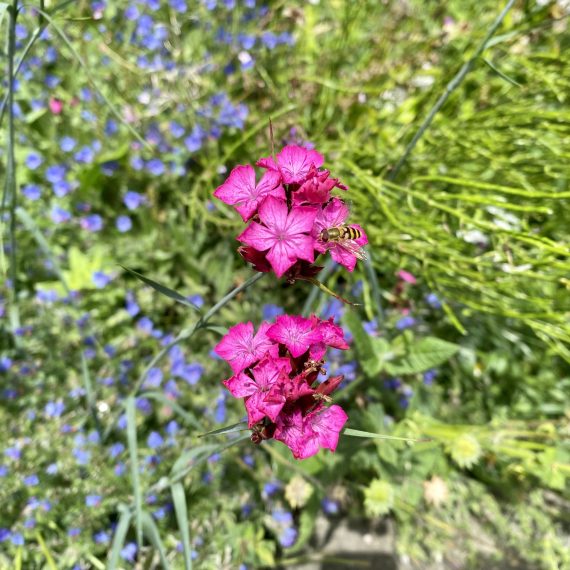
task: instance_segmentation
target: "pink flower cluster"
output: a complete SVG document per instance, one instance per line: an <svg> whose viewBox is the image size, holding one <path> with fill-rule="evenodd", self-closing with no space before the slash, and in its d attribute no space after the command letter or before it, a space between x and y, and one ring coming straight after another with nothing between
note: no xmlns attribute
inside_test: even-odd
<svg viewBox="0 0 570 570"><path fill-rule="evenodd" d="M332 258L350 271L354 269L357 259L363 256L361 249L368 241L363 229L356 224L346 225L350 210L340 198L331 196L332 189L348 190L338 179L330 178L330 171L321 168L324 160L322 155L316 151L293 145L284 147L275 157L262 158L255 163L266 170L257 184L255 170L251 165L239 165L234 168L225 182L214 191L215 196L225 203L234 206L245 222L250 222L248 227L236 238L245 245L238 250L244 259L252 264L257 271L267 272L272 269L278 277L285 275L290 280L303 277L314 277L321 268L312 265L318 255L330 252ZM331 229L341 229L332 238ZM352 228L349 234L344 228Z"/></svg>
<svg viewBox="0 0 570 570"><path fill-rule="evenodd" d="M325 406L331 401L330 395L343 380L342 376L333 377L319 384L316 379L323 370L325 353L328 347L348 349L342 328L334 324L333 319L325 321L313 316L307 319L300 316L280 315L274 324L263 322L256 333L251 322L234 325L214 349L232 368L233 376L223 383L235 398L244 398L248 419L248 426L252 431L252 441L259 443L264 439L274 438L287 444L296 459L304 459L316 454L320 448L336 449L340 432L347 420L347 415L339 405Z"/></svg>

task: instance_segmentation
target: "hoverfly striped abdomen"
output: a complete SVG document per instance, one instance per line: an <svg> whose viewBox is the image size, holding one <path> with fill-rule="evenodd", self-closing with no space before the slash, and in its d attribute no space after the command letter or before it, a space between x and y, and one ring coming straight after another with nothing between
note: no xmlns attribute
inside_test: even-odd
<svg viewBox="0 0 570 570"><path fill-rule="evenodd" d="M330 242L328 241L338 242L346 240L356 240L362 236L362 232L358 229L351 226L343 225L322 230L320 234L319 239L324 242Z"/></svg>

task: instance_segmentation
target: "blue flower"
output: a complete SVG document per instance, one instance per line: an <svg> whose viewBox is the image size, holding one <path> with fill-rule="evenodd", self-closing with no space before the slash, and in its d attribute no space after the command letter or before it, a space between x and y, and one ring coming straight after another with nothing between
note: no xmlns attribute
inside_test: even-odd
<svg viewBox="0 0 570 570"><path fill-rule="evenodd" d="M146 199L143 195L137 192L132 191L128 191L123 198L123 202L129 210L135 210L141 205L145 203Z"/></svg>
<svg viewBox="0 0 570 570"><path fill-rule="evenodd" d="M165 428L165 432L171 437L173 437L177 434L179 430L179 426L177 422L175 420L171 420L166 426Z"/></svg>
<svg viewBox="0 0 570 570"><path fill-rule="evenodd" d="M440 300L434 292L427 294L425 298L426 302L433 308L435 309L439 309L443 306Z"/></svg>
<svg viewBox="0 0 570 570"><path fill-rule="evenodd" d="M85 499L85 505L88 507L96 507L100 505L101 503L102 497L99 495L87 495Z"/></svg>
<svg viewBox="0 0 570 570"><path fill-rule="evenodd" d="M95 271L92 276L92 280L94 284L97 288L103 288L107 285L112 281L112 277L100 271Z"/></svg>
<svg viewBox="0 0 570 570"><path fill-rule="evenodd" d="M151 334L153 330L153 324L152 320L148 317L143 317L137 321L137 328L143 332L149 334Z"/></svg>
<svg viewBox="0 0 570 570"><path fill-rule="evenodd" d="M118 230L123 234L127 232L133 227L133 223L130 217L128 216L119 216L115 221L115 225Z"/></svg>
<svg viewBox="0 0 570 570"><path fill-rule="evenodd" d="M129 542L120 552L121 557L125 560L132 563L135 561L135 557L137 552L137 547L135 543Z"/></svg>
<svg viewBox="0 0 570 570"><path fill-rule="evenodd" d="M69 136L65 136L61 138L60 143L60 149L64 152L68 152L72 151L75 147L76 145L76 140L73 138Z"/></svg>
<svg viewBox="0 0 570 570"><path fill-rule="evenodd" d="M55 463L51 463L46 469L46 473L50 475L54 475L57 474L58 470L57 464Z"/></svg>
<svg viewBox="0 0 570 570"><path fill-rule="evenodd" d="M335 299L330 299L325 305L321 313L321 318L327 320L332 317L335 320L339 320L342 315L344 311L344 307L343 303L339 300Z"/></svg>
<svg viewBox="0 0 570 570"><path fill-rule="evenodd" d="M60 180L62 181L55 182L52 186L54 193L57 197L63 197L70 193L76 186L76 183L72 183L66 180Z"/></svg>
<svg viewBox="0 0 570 570"><path fill-rule="evenodd" d="M131 292L127 292L126 299L126 309L130 316L133 317L137 315L140 311L140 308L136 302L134 296Z"/></svg>
<svg viewBox="0 0 570 570"><path fill-rule="evenodd" d="M39 186L35 184L27 184L22 187L22 194L28 199L33 201L38 200L41 196L41 190Z"/></svg>
<svg viewBox="0 0 570 570"><path fill-rule="evenodd" d="M136 405L137 409L141 411L143 414L147 415L151 413L152 411L152 407L150 401L146 398L142 397L138 397L136 400Z"/></svg>
<svg viewBox="0 0 570 570"><path fill-rule="evenodd" d="M61 223L65 223L71 220L71 213L64 209L58 206L54 206L50 213L50 217L53 222L57 224Z"/></svg>
<svg viewBox="0 0 570 570"><path fill-rule="evenodd" d="M164 164L161 160L157 158L153 158L147 162L146 167L149 172L154 175L157 176L164 174L165 170Z"/></svg>
<svg viewBox="0 0 570 570"><path fill-rule="evenodd" d="M76 460L76 463L83 466L88 465L90 461L91 457L91 453L88 451L82 449L76 448L75 448L72 453Z"/></svg>
<svg viewBox="0 0 570 570"><path fill-rule="evenodd" d="M37 475L33 474L28 476L24 477L23 481L26 486L35 486L39 484L39 479Z"/></svg>
<svg viewBox="0 0 570 570"><path fill-rule="evenodd" d="M423 381L424 385L429 386L431 386L433 383L438 374L437 370L433 369L426 371L423 375Z"/></svg>
<svg viewBox="0 0 570 570"><path fill-rule="evenodd" d="M91 147L87 146L83 146L81 149L74 154L74 157L77 162L84 164L88 164L92 163L95 157L95 152Z"/></svg>
<svg viewBox="0 0 570 570"><path fill-rule="evenodd" d="M67 173L67 169L65 165L51 165L46 169L45 174L47 181L53 184L62 181L66 177Z"/></svg>
<svg viewBox="0 0 570 570"><path fill-rule="evenodd" d="M67 531L68 536L73 537L79 536L81 532L81 528L75 527L71 528Z"/></svg>
<svg viewBox="0 0 570 570"><path fill-rule="evenodd" d="M120 463L117 463L114 469L114 472L116 476L121 476L125 474L127 470L127 469L126 465L122 462L118 462Z"/></svg>
<svg viewBox="0 0 570 570"><path fill-rule="evenodd" d="M22 534L18 532L14 532L16 533L11 534L10 539L13 545L16 546L23 546L25 542L24 538Z"/></svg>
<svg viewBox="0 0 570 570"><path fill-rule="evenodd" d="M110 457L114 459L115 458L119 456L125 449L125 447L123 443L117 442L109 447L109 453Z"/></svg>
<svg viewBox="0 0 570 570"><path fill-rule="evenodd" d="M147 445L152 449L154 449L160 447L164 442L164 441L161 435L157 432L156 431L152 431L150 435L148 436L147 441Z"/></svg>
<svg viewBox="0 0 570 570"><path fill-rule="evenodd" d="M201 149L205 135L204 131L200 126L195 126L192 131L190 135L184 139L184 143L189 152L195 152Z"/></svg>
<svg viewBox="0 0 570 570"><path fill-rule="evenodd" d="M9 471L8 467L4 465L0 465L0 478L3 478L7 476L9 472Z"/></svg>
<svg viewBox="0 0 570 570"><path fill-rule="evenodd" d="M104 223L102 217L97 214L93 214L88 216L81 218L80 223L82 229L92 232L96 232L100 231L103 227Z"/></svg>
<svg viewBox="0 0 570 570"><path fill-rule="evenodd" d="M188 297L187 296L188 300L199 308L201 308L204 304L204 300L202 296L198 294L196 294Z"/></svg>
<svg viewBox="0 0 570 570"><path fill-rule="evenodd" d="M284 528L278 539L281 546L285 548L289 548L293 546L297 539L298 533L296 528L292 526Z"/></svg>
<svg viewBox="0 0 570 570"><path fill-rule="evenodd" d="M146 378L144 382L144 388L156 388L160 386L162 382L163 378L163 374L161 369L157 368L151 368L148 372Z"/></svg>
<svg viewBox="0 0 570 570"><path fill-rule="evenodd" d="M25 163L27 167L31 170L35 170L43 163L43 159L40 154L39 154L35 152L30 152L26 158Z"/></svg>
<svg viewBox="0 0 570 570"><path fill-rule="evenodd" d="M412 316L408 315L401 318L397 321L395 325L396 329L400 330L404 330L413 327L416 323L416 321Z"/></svg>
<svg viewBox="0 0 570 570"><path fill-rule="evenodd" d="M110 535L105 531L100 531L93 536L94 540L96 544L106 544L110 542Z"/></svg>
<svg viewBox="0 0 570 570"><path fill-rule="evenodd" d="M198 363L191 363L184 366L178 375L183 379L190 385L195 385L200 379L204 371L203 366Z"/></svg>
<svg viewBox="0 0 570 570"><path fill-rule="evenodd" d="M281 489L282 485L280 481L269 481L264 484L263 490L263 494L268 497L270 497L277 493L280 489Z"/></svg>
<svg viewBox="0 0 570 570"><path fill-rule="evenodd" d="M170 131L173 137L177 139L178 138L182 137L184 135L185 131L184 127L177 122L175 121L171 121L169 125Z"/></svg>
<svg viewBox="0 0 570 570"><path fill-rule="evenodd" d="M264 46L268 48L269 49L273 49L277 46L278 40L277 36L272 32L268 31L266 31L261 34L261 40Z"/></svg>
<svg viewBox="0 0 570 570"><path fill-rule="evenodd" d="M278 316L284 314L284 309L276 304L264 304L262 307L262 317L264 321L270 321L274 320Z"/></svg>
<svg viewBox="0 0 570 570"><path fill-rule="evenodd" d="M0 542L3 542L11 538L11 533L9 529L5 528L0 528Z"/></svg>
<svg viewBox="0 0 570 570"><path fill-rule="evenodd" d="M56 418L61 416L65 409L65 405L61 400L56 402L48 402L45 407L44 412L47 418Z"/></svg>
<svg viewBox="0 0 570 570"><path fill-rule="evenodd" d="M278 523L278 524L289 525L293 524L293 516L291 512L280 509L275 509L272 513L272 517L274 521Z"/></svg>

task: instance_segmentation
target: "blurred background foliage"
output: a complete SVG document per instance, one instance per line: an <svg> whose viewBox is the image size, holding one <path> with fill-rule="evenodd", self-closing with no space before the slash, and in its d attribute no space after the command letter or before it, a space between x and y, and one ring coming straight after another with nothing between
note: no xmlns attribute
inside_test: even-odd
<svg viewBox="0 0 570 570"><path fill-rule="evenodd" d="M107 567L260 568L321 558L313 538L315 525L325 517L332 527L344 518L394 519L399 564L425 569L431 563L470 569L526 562L530 568L570 568L568 543L570 350L568 254L570 115L568 3L516 1L461 81L453 81L477 51L503 7L494 2L358 1L269 2L230 0L44 2L44 14L18 2L0 4L3 73L2 98L10 100L10 68L17 67L12 106L3 103L1 167L5 184L2 207L1 408L0 564L7 568L103 568ZM233 298L202 328L196 311L156 292L119 268L130 267L206 309L252 276L234 250L242 222L233 210L211 198L231 168L270 154L268 119L272 119L277 144L311 144L326 156L326 166L348 186L353 218L369 233L372 266L350 273L327 267L327 286L362 303L349 310L304 282L291 286L267 276ZM335 399L349 412L351 428L422 440L418 443L344 437L337 452L295 463L284 448L271 442L255 447L227 436L205 440L196 435L240 420L242 404L228 400L220 382L229 373L210 352L224 328L240 321L270 319L281 311L336 317L354 338L349 356L330 355L330 372L344 373L348 383ZM408 145L446 89L449 96L410 153Z"/></svg>

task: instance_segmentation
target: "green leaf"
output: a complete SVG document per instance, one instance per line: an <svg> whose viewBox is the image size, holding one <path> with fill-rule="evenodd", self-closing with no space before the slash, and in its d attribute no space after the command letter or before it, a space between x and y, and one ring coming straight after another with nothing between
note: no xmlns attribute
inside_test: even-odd
<svg viewBox="0 0 570 570"><path fill-rule="evenodd" d="M246 422L239 422L234 424L205 433L198 436L199 437L204 437L212 435L221 435L229 433L248 430Z"/></svg>
<svg viewBox="0 0 570 570"><path fill-rule="evenodd" d="M127 398L125 406L126 410L128 446L131 466L131 481L133 489L135 508L136 529L137 539L137 544L140 550L143 544L142 529L142 492L140 484L138 461L138 453L136 423L136 405L135 398L131 396Z"/></svg>
<svg viewBox="0 0 570 570"><path fill-rule="evenodd" d="M131 513L125 506L124 508L116 528L111 549L109 553L107 569L110 570L115 570L119 561L120 551L122 550L128 530L131 518Z"/></svg>
<svg viewBox="0 0 570 570"><path fill-rule="evenodd" d="M385 370L390 374L396 375L401 374L411 374L423 372L441 365L455 355L459 349L459 345L442 340L435 337L425 337L416 341L412 341L406 348L406 353L385 363Z"/></svg>
<svg viewBox="0 0 570 570"><path fill-rule="evenodd" d="M147 512L143 510L142 517L142 523L143 531L145 535L154 548L158 551L162 566L164 570L170 570L170 565L166 556L166 552L164 546L160 537L160 533L151 515Z"/></svg>
<svg viewBox="0 0 570 570"><path fill-rule="evenodd" d="M154 392L144 392L140 395L142 396L153 399L161 403L165 406L172 408L184 421L200 430L202 427L194 415L184 409L175 401L169 399L164 393L156 391Z"/></svg>
<svg viewBox="0 0 570 570"><path fill-rule="evenodd" d="M219 444L205 444L207 445L196 446L189 450L182 453L175 462L170 472L171 478L176 478L177 474L183 471L189 467L193 467L199 464L202 458L206 459L218 451Z"/></svg>
<svg viewBox="0 0 570 570"><path fill-rule="evenodd" d="M179 293L146 277L135 271L124 266L120 266L126 271L131 274L160 293L176 301L193 309L201 314L201 310L195 304L191 302Z"/></svg>
<svg viewBox="0 0 570 570"><path fill-rule="evenodd" d="M181 536L184 560L184 566L185 570L192 570L192 558L189 527L188 514L185 493L182 483L176 483L171 486L171 492L177 521Z"/></svg>
<svg viewBox="0 0 570 570"><path fill-rule="evenodd" d="M40 544L40 548L45 557L47 562L47 566L48 566L50 570L57 570L57 567L53 558L43 538L42 534L38 530L36 533L36 538Z"/></svg>

